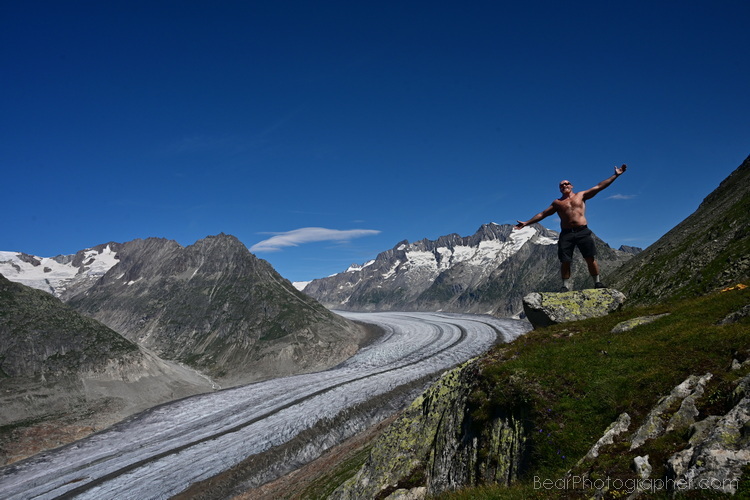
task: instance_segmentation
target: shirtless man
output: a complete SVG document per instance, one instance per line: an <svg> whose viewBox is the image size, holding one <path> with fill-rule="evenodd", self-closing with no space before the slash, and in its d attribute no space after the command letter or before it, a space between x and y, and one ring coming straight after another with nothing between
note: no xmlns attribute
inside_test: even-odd
<svg viewBox="0 0 750 500"><path fill-rule="evenodd" d="M520 229L556 213L560 216L561 231L558 243L558 256L561 262L561 276L563 281L562 292L570 291L571 264L574 248L578 247L588 267L589 272L593 278L595 288L606 288L599 278L599 266L595 258L596 252L591 230L587 226L585 211L586 207L585 202L613 183L616 178L626 171L627 167L624 163L621 167L615 167L613 175L587 190L575 193L572 184L566 180L560 181L559 188L562 196L552 202L550 206L527 221L519 221L513 228Z"/></svg>

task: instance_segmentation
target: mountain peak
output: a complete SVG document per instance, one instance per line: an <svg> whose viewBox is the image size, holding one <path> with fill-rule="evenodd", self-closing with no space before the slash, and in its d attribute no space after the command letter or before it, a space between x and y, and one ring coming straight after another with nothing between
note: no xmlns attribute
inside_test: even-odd
<svg viewBox="0 0 750 500"><path fill-rule="evenodd" d="M233 254L245 256L252 255L244 244L235 236L226 234L222 232L216 235L210 235L197 241L188 247L189 249L198 250L205 252L220 252L226 254Z"/></svg>
<svg viewBox="0 0 750 500"><path fill-rule="evenodd" d="M73 297L70 304L165 358L180 361L219 378L247 381L268 376L329 367L332 361L340 362L359 340L357 329L342 318L335 316L313 300L303 295L277 273L270 264L254 256L236 237L222 233L204 238L184 248L168 240L139 240L122 245L119 265L112 269L84 294ZM266 356L266 346L293 346L277 352ZM295 346L308 345L304 353L298 352Z"/></svg>
<svg viewBox="0 0 750 500"><path fill-rule="evenodd" d="M549 289L551 279L559 289L559 266L556 249L557 234L537 224L517 231L510 225L488 223L481 226L474 235L462 237L454 233L432 240L424 239L411 244L407 241L400 242L392 249L378 255L374 264L350 267L346 272L312 281L304 287L304 292L331 308L350 310L439 310L461 312L496 313L500 315L514 314L521 310L521 298L531 290ZM632 256L612 249L599 239L597 245L602 256L600 263L606 271ZM581 269L585 269L585 264L579 264L577 278L580 282Z"/></svg>

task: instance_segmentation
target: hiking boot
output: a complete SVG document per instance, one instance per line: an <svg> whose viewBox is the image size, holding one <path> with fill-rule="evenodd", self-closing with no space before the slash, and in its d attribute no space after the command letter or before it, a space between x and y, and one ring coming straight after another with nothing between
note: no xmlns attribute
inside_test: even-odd
<svg viewBox="0 0 750 500"><path fill-rule="evenodd" d="M600 289L607 288L603 283L599 282L598 282L596 283L595 284L595 289Z"/></svg>
<svg viewBox="0 0 750 500"><path fill-rule="evenodd" d="M560 290L561 293L564 293L569 291L568 287L564 286L562 286Z"/></svg>

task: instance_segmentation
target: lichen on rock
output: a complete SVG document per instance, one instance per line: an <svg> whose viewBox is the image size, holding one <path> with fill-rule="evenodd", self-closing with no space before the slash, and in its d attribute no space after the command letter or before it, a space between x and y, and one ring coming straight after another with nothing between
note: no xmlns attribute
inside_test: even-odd
<svg viewBox="0 0 750 500"><path fill-rule="evenodd" d="M476 385L477 361L471 361L446 373L429 389L413 402L375 443L366 462L353 477L339 487L330 497L334 499L387 498L398 491L424 487L428 496L467 486L491 482L509 484L521 474L527 451L527 432L524 426L524 420L511 409L502 415L494 415L486 422L474 422L469 406L469 399Z"/></svg>
<svg viewBox="0 0 750 500"><path fill-rule="evenodd" d="M555 324L603 316L620 309L625 301L625 296L619 290L604 288L559 293L547 292L534 292L525 296L523 300L524 313L535 328L549 326Z"/></svg>

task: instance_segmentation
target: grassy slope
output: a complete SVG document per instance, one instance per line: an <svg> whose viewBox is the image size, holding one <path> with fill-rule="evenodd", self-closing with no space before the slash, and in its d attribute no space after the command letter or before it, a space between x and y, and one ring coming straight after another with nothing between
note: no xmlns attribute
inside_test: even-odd
<svg viewBox="0 0 750 500"><path fill-rule="evenodd" d="M698 407L701 419L708 415L727 413L733 384L750 369L730 370L732 359L743 361L750 356L750 317L730 325L718 326L717 322L750 302L749 288L640 308L632 308L601 318L559 325L534 331L507 345L498 347L485 358L480 388L475 395L477 417L492 415L494 409L511 404L527 404L529 411L528 427L531 432L531 468L514 487L489 486L469 489L440 497L448 499L481 498L515 499L520 498L590 498L594 491L534 489L534 478L557 480L572 468L574 474L590 473L592 478L633 479L632 457L649 453L654 469L652 478L664 475L662 464L672 454L686 446L686 435L669 435L646 444L636 451L629 452L627 443L617 443L605 449L598 459L582 468L573 468L621 412L628 412L633 419L627 437L638 428L657 400L690 375L714 374ZM672 313L652 323L621 334L609 333L618 322L638 316L666 312ZM738 497L750 497L750 480L738 491ZM603 498L625 498L625 492L612 490ZM703 498L692 492L687 498Z"/></svg>

